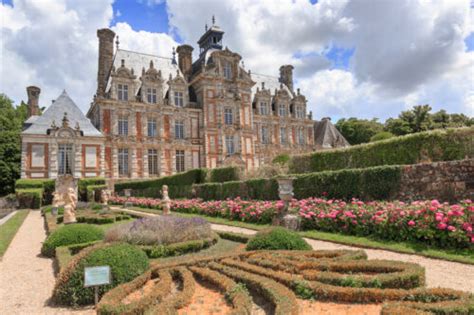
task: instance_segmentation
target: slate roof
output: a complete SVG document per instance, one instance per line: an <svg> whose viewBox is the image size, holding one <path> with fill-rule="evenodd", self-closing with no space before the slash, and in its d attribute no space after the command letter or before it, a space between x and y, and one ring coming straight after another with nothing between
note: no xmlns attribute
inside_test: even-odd
<svg viewBox="0 0 474 315"><path fill-rule="evenodd" d="M156 70L161 71L164 82L167 82L171 73L173 78L176 77L177 71L182 75L181 71L179 69L178 64L173 64L172 59L149 54L141 53L120 49L118 49L114 57L113 64L116 70L121 67L121 60L124 60L126 68L133 69L136 76L136 82L140 83L139 79L143 69L148 70L150 66L150 61L153 61L154 67ZM106 91L110 90L111 84L111 78L109 75ZM167 89L167 85L165 83L162 88ZM138 88L134 93L136 95L138 92ZM162 92L165 96L166 90ZM139 83L137 87L141 87Z"/></svg>
<svg viewBox="0 0 474 315"><path fill-rule="evenodd" d="M351 145L349 143L331 122L330 119L325 118L320 121L316 121L314 126L315 144L323 148L328 148L347 147Z"/></svg>
<svg viewBox="0 0 474 315"><path fill-rule="evenodd" d="M80 128L83 132L84 136L104 136L92 124L89 119L85 117L83 113L65 91L51 104L41 116L32 116L25 122L29 124L21 134L29 134L46 135L49 128L50 130L53 120L57 126L61 126L64 113L66 113L69 120L69 126L75 128L77 122Z"/></svg>

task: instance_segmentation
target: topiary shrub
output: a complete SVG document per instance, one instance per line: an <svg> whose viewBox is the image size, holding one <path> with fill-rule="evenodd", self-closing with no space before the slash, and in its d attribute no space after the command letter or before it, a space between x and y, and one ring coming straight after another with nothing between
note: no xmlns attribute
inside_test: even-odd
<svg viewBox="0 0 474 315"><path fill-rule="evenodd" d="M93 225L85 224L73 224L71 225L66 225L57 229L53 233L49 235L45 242L43 244L41 251L42 255L49 257L54 257L56 247L89 242L103 239L104 235L103 231L99 228Z"/></svg>
<svg viewBox="0 0 474 315"><path fill-rule="evenodd" d="M53 294L53 299L57 304L66 305L85 305L94 303L94 288L90 287L84 288L84 267L109 265L111 269L111 285L99 286L99 296L119 285L130 281L142 274L149 268L149 262L147 256L142 250L135 246L128 244L121 244L103 245L104 244L88 248L80 252L59 275Z"/></svg>
<svg viewBox="0 0 474 315"><path fill-rule="evenodd" d="M43 189L39 188L31 188L29 189L17 189L16 191L16 195L18 200L19 208L22 209L28 209L26 208L34 209L38 209L41 207L42 203Z"/></svg>
<svg viewBox="0 0 474 315"><path fill-rule="evenodd" d="M259 232L249 241L246 247L246 250L312 250L311 246L299 235L295 232L281 227L271 227L273 228L266 229Z"/></svg>

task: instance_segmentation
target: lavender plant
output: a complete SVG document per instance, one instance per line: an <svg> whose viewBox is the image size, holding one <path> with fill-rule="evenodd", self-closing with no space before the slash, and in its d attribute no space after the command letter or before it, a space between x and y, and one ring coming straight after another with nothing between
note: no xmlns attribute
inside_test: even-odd
<svg viewBox="0 0 474 315"><path fill-rule="evenodd" d="M124 242L139 245L166 245L179 242L209 238L212 236L211 226L207 221L201 218L186 218L171 216L161 216L152 218L144 218L136 220L127 224L120 225L109 230L106 234L105 240L109 242Z"/></svg>

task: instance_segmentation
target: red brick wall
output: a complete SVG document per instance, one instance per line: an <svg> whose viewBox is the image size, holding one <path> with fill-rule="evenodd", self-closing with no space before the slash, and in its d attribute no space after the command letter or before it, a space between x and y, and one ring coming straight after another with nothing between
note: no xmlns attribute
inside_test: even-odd
<svg viewBox="0 0 474 315"><path fill-rule="evenodd" d="M142 113L138 112L136 114L136 129L137 139L140 140L141 140L142 136L142 127L141 118L141 114Z"/></svg>
<svg viewBox="0 0 474 315"><path fill-rule="evenodd" d="M107 135L111 134L111 111L108 109L104 109L103 112L103 132Z"/></svg>

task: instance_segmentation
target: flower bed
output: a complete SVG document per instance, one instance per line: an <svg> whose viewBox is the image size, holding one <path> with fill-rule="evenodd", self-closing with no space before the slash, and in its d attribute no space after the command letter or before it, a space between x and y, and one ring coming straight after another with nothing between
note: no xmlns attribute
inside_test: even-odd
<svg viewBox="0 0 474 315"><path fill-rule="evenodd" d="M330 232L342 232L349 235L366 236L375 236L380 239L416 242L443 248L471 248L474 243L473 225L470 217L474 216L474 203L470 200L464 200L457 204L440 203L436 200L428 201L415 201L411 203L397 202L363 202L355 199L350 202L346 202L338 200L317 198L309 198L300 200L293 200L290 204L290 211L298 214L302 220L302 228L306 230L313 229ZM237 198L233 200L219 201L203 201L199 199L173 200L171 204L172 211L222 217L228 219L261 224L270 223L273 216L283 208L283 201L248 201ZM146 208L161 209L160 200L155 199L114 197L112 201L117 204L131 203L132 205Z"/></svg>

